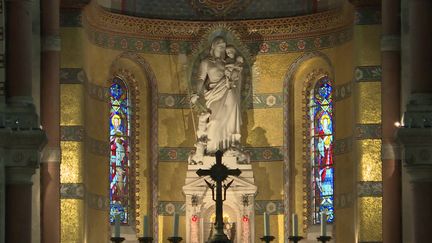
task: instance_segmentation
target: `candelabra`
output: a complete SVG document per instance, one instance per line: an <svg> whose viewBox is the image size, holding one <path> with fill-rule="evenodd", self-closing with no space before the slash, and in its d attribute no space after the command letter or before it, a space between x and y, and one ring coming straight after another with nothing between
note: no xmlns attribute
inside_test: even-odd
<svg viewBox="0 0 432 243"><path fill-rule="evenodd" d="M303 237L301 236L291 236L288 238L290 242L292 242L297 243L303 239Z"/></svg>
<svg viewBox="0 0 432 243"><path fill-rule="evenodd" d="M172 236L174 237L170 237L169 236L168 241L174 243L178 243L182 241L182 238L180 237Z"/></svg>
<svg viewBox="0 0 432 243"><path fill-rule="evenodd" d="M110 240L114 243L120 243L124 241L126 239L123 237L111 237L111 239Z"/></svg>
<svg viewBox="0 0 432 243"><path fill-rule="evenodd" d="M331 237L329 236L321 236L317 237L317 240L320 242L325 243L331 240Z"/></svg>
<svg viewBox="0 0 432 243"><path fill-rule="evenodd" d="M263 236L261 239L260 237L261 241L268 243L269 243L275 239L275 237L273 236Z"/></svg>
<svg viewBox="0 0 432 243"><path fill-rule="evenodd" d="M151 237L139 237L139 243L151 243L153 242L153 238Z"/></svg>

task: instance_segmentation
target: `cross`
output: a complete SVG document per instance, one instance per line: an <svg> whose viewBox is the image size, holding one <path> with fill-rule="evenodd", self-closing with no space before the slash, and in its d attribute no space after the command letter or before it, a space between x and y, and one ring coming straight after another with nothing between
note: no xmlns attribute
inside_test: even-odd
<svg viewBox="0 0 432 243"><path fill-rule="evenodd" d="M216 219L214 224L215 226L215 233L210 242L215 243L231 242L222 230L224 225L223 220L223 203L226 199L226 191L230 186L233 182L233 180L227 184L222 184L230 175L238 177L242 172L238 169L228 169L222 162L222 158L223 152L219 150L215 153L216 163L208 170L199 169L196 173L199 177L209 175L216 185L210 183L206 181L207 185L212 189L212 195L213 199L216 203ZM216 199L214 196L214 190L216 187ZM224 190L224 197L222 197L222 187Z"/></svg>

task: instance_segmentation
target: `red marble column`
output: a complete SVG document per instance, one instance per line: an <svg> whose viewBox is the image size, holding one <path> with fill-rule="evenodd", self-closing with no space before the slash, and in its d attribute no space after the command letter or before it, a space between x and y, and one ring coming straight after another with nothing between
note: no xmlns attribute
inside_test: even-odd
<svg viewBox="0 0 432 243"><path fill-rule="evenodd" d="M31 1L27 0L10 0L5 2L6 6L6 23L7 31L6 35L7 51L6 57L7 69L6 75L7 85L7 97L25 97L30 98L32 94L32 32Z"/></svg>
<svg viewBox="0 0 432 243"><path fill-rule="evenodd" d="M48 137L48 142L43 152L40 170L41 176L41 243L60 243L60 141L60 88L59 79L60 57L59 53L60 49L59 24L59 0L41 0L41 19L42 41L41 70L41 123Z"/></svg>
<svg viewBox="0 0 432 243"><path fill-rule="evenodd" d="M6 213L5 223L6 229L5 242L27 242L31 243L31 228L32 222L31 218L32 204L32 183L26 184L6 184Z"/></svg>
<svg viewBox="0 0 432 243"><path fill-rule="evenodd" d="M400 109L401 97L401 64L400 41L400 1L388 0L382 0L382 32L381 49L382 83L381 87L382 117L382 144L383 148L382 159L383 208L383 243L402 243L402 187L401 160L398 146L396 146L395 137L396 127L394 124L401 119Z"/></svg>

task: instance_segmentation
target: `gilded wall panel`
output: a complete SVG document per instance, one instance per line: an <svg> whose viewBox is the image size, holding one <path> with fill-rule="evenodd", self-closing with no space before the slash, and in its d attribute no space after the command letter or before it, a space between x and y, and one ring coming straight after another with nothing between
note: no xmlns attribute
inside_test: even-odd
<svg viewBox="0 0 432 243"><path fill-rule="evenodd" d="M275 240L271 242L283 243L284 241L284 232L283 219L283 215L270 215L269 218L270 235L275 236ZM255 241L253 242L261 242L260 238L264 235L264 219L263 215L255 215Z"/></svg>
<svg viewBox="0 0 432 243"><path fill-rule="evenodd" d="M195 139L196 141L195 134L194 124L192 119L195 119L195 125L199 124L195 112L193 116L191 114L191 110L179 109L159 109L158 112L158 139L159 147L194 147Z"/></svg>
<svg viewBox="0 0 432 243"><path fill-rule="evenodd" d="M247 112L242 114L244 116L243 119L242 131L242 135L245 140L244 146L253 147L281 146L282 146L284 134L283 133L283 108L273 108L271 109L261 109L247 110Z"/></svg>
<svg viewBox="0 0 432 243"><path fill-rule="evenodd" d="M174 218L171 214L170 216L160 216L158 217L159 225L159 242L165 242L168 238L173 236L173 226ZM179 235L184 237L186 235L186 231L185 216L179 216L179 226L178 231Z"/></svg>
<svg viewBox="0 0 432 243"><path fill-rule="evenodd" d="M182 188L184 184L186 176L187 168L187 162L186 162L158 163L158 178L159 200L164 201L184 201L185 199Z"/></svg>
<svg viewBox="0 0 432 243"><path fill-rule="evenodd" d="M322 50L323 53L326 54L331 61L335 73L334 80L334 85L341 85L346 83L351 82L353 74L352 70L354 65L354 47L353 49L354 44L353 41L349 41L349 42L333 48Z"/></svg>
<svg viewBox="0 0 432 243"><path fill-rule="evenodd" d="M299 57L300 53L291 53L293 54L277 55L258 55L254 64L252 68L253 85L253 89L255 93L274 93L281 92L283 85L283 81L286 74L287 69L294 60Z"/></svg>
<svg viewBox="0 0 432 243"><path fill-rule="evenodd" d="M83 85L79 84L61 84L60 87L60 107L61 111L60 116L60 125L63 126L82 125L84 122L83 118L84 102L84 89Z"/></svg>
<svg viewBox="0 0 432 243"><path fill-rule="evenodd" d="M347 193L355 191L356 176L355 171L355 167L354 163L352 159L352 153L348 153L334 156L334 164L335 172L334 170L335 184L335 194Z"/></svg>
<svg viewBox="0 0 432 243"><path fill-rule="evenodd" d="M84 205L84 201L79 199L61 199L60 205L61 209L61 243L83 243L83 238L84 226L83 222Z"/></svg>
<svg viewBox="0 0 432 243"><path fill-rule="evenodd" d="M358 149L357 150L360 157L359 159L358 180L361 181L382 181L382 172L381 149L381 140L375 139L366 139L364 140L360 140L356 141Z"/></svg>
<svg viewBox="0 0 432 243"><path fill-rule="evenodd" d="M359 198L359 216L360 220L359 231L359 242L378 242L382 241L382 197L365 197L363 198Z"/></svg>
<svg viewBox="0 0 432 243"><path fill-rule="evenodd" d="M83 28L61 28L60 31L61 44L60 61L60 66L68 68L78 68L82 67L83 63L83 50L82 41L84 37Z"/></svg>
<svg viewBox="0 0 432 243"><path fill-rule="evenodd" d="M90 208L89 207L86 211L87 226L86 233L86 240L88 240L84 242L92 243L95 242L109 242L110 232L110 225L106 222L109 222L108 214L109 215L108 211L103 211Z"/></svg>
<svg viewBox="0 0 432 243"><path fill-rule="evenodd" d="M337 209L336 207L335 211L336 217L337 217L336 222L336 227L333 228L334 235L335 235L338 242L348 243L352 243L357 242L355 238L356 233L355 230L354 217L355 219L355 207L348 207L350 208ZM338 222L346 222L344 223L337 223Z"/></svg>
<svg viewBox="0 0 432 243"><path fill-rule="evenodd" d="M366 124L381 123L381 82L361 82L357 84L357 93L358 98L357 117L357 123Z"/></svg>
<svg viewBox="0 0 432 243"><path fill-rule="evenodd" d="M376 65L381 63L381 57L380 44L382 34L380 25L364 25L360 26L354 26L354 40L357 57L356 58L356 65Z"/></svg>
<svg viewBox="0 0 432 243"><path fill-rule="evenodd" d="M82 142L62 141L61 144L61 153L60 176L60 183L83 183L83 152L84 146Z"/></svg>
<svg viewBox="0 0 432 243"><path fill-rule="evenodd" d="M274 162L270 163L262 162L255 162L252 166L255 181L255 185L257 185L258 189L257 193L256 200L279 200L283 199L283 180L284 182L283 173L283 165L282 161L280 162Z"/></svg>

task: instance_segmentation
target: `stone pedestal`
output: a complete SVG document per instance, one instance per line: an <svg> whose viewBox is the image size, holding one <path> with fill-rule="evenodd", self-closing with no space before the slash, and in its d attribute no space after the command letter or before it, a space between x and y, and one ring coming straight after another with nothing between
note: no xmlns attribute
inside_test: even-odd
<svg viewBox="0 0 432 243"><path fill-rule="evenodd" d="M432 94L415 94L407 106L407 110L404 117L404 126L397 131L397 136L404 148L403 160L405 169L409 175L410 179L412 195L411 201L412 205L413 222L407 222L407 225L412 225L414 240L415 243L430 242L430 230L432 227L432 222L429 220L432 216L432 209L430 205L432 205Z"/></svg>
<svg viewBox="0 0 432 243"><path fill-rule="evenodd" d="M206 242L211 227L210 220L215 211L214 207L215 203L212 199L212 192L207 186L205 180L211 182L210 176L200 177L195 173L199 169L209 169L215 162L215 157L205 156L202 165L189 164L183 191L186 196L186 235L185 242L193 243L198 242ZM228 177L225 183L235 180L227 191L226 199L223 203L224 216L230 216L230 223L235 223L235 239L239 242L245 235L242 227L249 227L245 229L249 235L249 241L241 241L242 242L254 242L254 199L258 188L254 184L254 178L251 164L239 164L236 157L223 157L222 159L222 163L226 165L229 169L240 169L242 172L239 177ZM243 222L245 216L247 216L247 222ZM192 219L196 225L192 226ZM248 226L244 225L248 222ZM192 216L198 216L195 218Z"/></svg>

